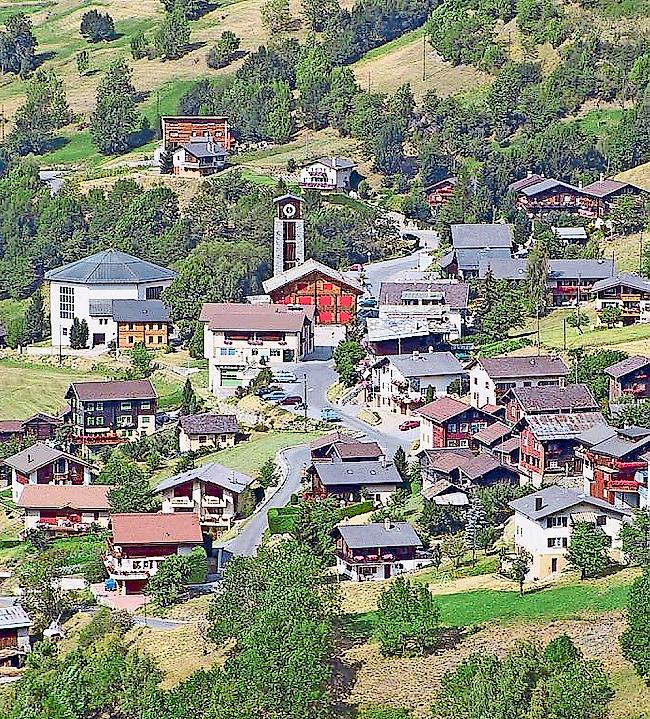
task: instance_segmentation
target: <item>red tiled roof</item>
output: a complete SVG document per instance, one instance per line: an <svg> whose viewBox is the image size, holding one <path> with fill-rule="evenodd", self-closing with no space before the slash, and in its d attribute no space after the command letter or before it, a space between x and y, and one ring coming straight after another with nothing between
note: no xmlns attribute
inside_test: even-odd
<svg viewBox="0 0 650 719"><path fill-rule="evenodd" d="M207 303L202 306L199 320L207 323L210 330L251 331L273 331L300 332L306 319L313 320L315 311L314 306L306 306L298 308L291 308L281 305L257 305L226 303Z"/></svg>
<svg viewBox="0 0 650 719"><path fill-rule="evenodd" d="M450 397L442 397L420 408L416 413L436 422L442 422L452 418L466 411L474 408L465 403Z"/></svg>
<svg viewBox="0 0 650 719"><path fill-rule="evenodd" d="M150 544L201 544L203 540L198 516L193 513L171 513L167 514L159 513L155 514L143 513L118 513L111 515L113 543L117 545Z"/></svg>
<svg viewBox="0 0 650 719"><path fill-rule="evenodd" d="M27 509L59 509L67 507L82 510L109 511L108 493L113 487L109 485L49 485L27 484L23 488L17 503L18 506Z"/></svg>
<svg viewBox="0 0 650 719"><path fill-rule="evenodd" d="M125 380L82 382L75 382L71 384L71 388L77 395L81 401L125 400L138 399L154 399L158 396L150 380Z"/></svg>

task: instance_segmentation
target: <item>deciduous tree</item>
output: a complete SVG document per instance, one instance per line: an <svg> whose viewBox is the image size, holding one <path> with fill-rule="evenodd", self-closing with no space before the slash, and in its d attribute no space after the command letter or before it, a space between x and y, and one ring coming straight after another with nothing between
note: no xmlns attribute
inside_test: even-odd
<svg viewBox="0 0 650 719"><path fill-rule="evenodd" d="M169 556L159 564L156 573L147 581L146 591L159 607L168 607L178 603L181 599L191 574L191 565L189 556L183 556L175 554Z"/></svg>
<svg viewBox="0 0 650 719"><path fill-rule="evenodd" d="M637 674L650 686L650 571L646 568L643 574L634 581L629 594L627 612L627 627L621 636L620 641L624 656L632 663Z"/></svg>
<svg viewBox="0 0 650 719"><path fill-rule="evenodd" d="M581 579L598 576L602 574L610 563L607 550L611 543L610 538L589 522L575 522L566 555L566 560L570 566L580 571Z"/></svg>
<svg viewBox="0 0 650 719"><path fill-rule="evenodd" d="M621 528L620 535L623 551L630 563L647 567L650 566L650 508L646 508L642 509L638 509L634 511L634 518L632 523L624 523Z"/></svg>

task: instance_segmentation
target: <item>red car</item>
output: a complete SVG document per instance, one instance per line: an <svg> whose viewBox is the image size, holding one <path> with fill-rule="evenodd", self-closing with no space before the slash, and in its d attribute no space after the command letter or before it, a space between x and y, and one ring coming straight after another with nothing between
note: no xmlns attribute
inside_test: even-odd
<svg viewBox="0 0 650 719"><path fill-rule="evenodd" d="M350 265L351 266L347 269L350 271L357 272L361 272L363 269L363 265L359 263L357 263Z"/></svg>
<svg viewBox="0 0 650 719"><path fill-rule="evenodd" d="M421 425L419 420L406 420L399 425L399 430L406 431L417 428Z"/></svg>
<svg viewBox="0 0 650 719"><path fill-rule="evenodd" d="M297 406L303 404L303 398L297 395L291 395L293 396L288 396L279 402L280 405L289 406Z"/></svg>

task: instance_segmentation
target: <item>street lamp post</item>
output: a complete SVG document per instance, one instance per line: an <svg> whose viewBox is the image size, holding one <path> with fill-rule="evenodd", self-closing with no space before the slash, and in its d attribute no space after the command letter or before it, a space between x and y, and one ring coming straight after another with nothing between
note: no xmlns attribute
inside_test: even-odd
<svg viewBox="0 0 650 719"><path fill-rule="evenodd" d="M308 408L307 403L307 374L305 373L303 374L304 390L303 398L304 414L304 431L307 432L307 422L308 418L307 413Z"/></svg>

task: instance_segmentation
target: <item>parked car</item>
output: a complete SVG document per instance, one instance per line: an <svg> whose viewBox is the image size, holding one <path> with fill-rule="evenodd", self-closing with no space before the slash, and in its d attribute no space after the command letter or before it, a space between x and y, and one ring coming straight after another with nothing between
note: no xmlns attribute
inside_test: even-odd
<svg viewBox="0 0 650 719"><path fill-rule="evenodd" d="M268 402L279 402L286 398L287 394L283 391L279 390L275 390L270 393L265 395L263 399Z"/></svg>
<svg viewBox="0 0 650 719"><path fill-rule="evenodd" d="M298 395L290 395L281 400L278 404L285 406L299 406L303 404L303 398Z"/></svg>
<svg viewBox="0 0 650 719"><path fill-rule="evenodd" d="M363 298L360 303L360 306L366 308L373 308L377 306L377 301L375 297L370 296L370 297Z"/></svg>
<svg viewBox="0 0 650 719"><path fill-rule="evenodd" d="M365 308L367 309L362 309L358 311L357 315L358 319L362 319L375 318L379 317L379 310L375 308Z"/></svg>
<svg viewBox="0 0 650 719"><path fill-rule="evenodd" d="M359 263L353 263L355 264L350 265L348 269L348 271L357 272L361 272L363 269L363 265Z"/></svg>
<svg viewBox="0 0 650 719"><path fill-rule="evenodd" d="M274 381L282 383L293 383L297 382L297 377L293 372L285 370L279 370L274 373L273 377Z"/></svg>
<svg viewBox="0 0 650 719"><path fill-rule="evenodd" d="M320 413L321 420L330 422L334 422L341 421L340 415L334 409L330 408L323 408Z"/></svg>
<svg viewBox="0 0 650 719"><path fill-rule="evenodd" d="M283 391L279 385L269 385L271 386L261 387L256 389L254 393L257 397L264 398L269 394L275 391Z"/></svg>
<svg viewBox="0 0 650 719"><path fill-rule="evenodd" d="M406 420L399 425L399 430L403 431L407 431L416 428L420 426L420 420Z"/></svg>

